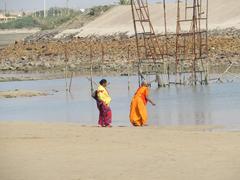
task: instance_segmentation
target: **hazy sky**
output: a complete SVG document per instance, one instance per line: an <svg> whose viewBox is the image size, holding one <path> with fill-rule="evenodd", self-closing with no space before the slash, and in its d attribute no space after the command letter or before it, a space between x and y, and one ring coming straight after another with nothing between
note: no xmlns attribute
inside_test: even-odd
<svg viewBox="0 0 240 180"><path fill-rule="evenodd" d="M6 1L7 9L10 10L36 10L43 9L43 4L44 0L4 0L0 0L0 9L4 9L4 2ZM79 8L84 8L91 7L95 5L113 4L114 3L118 2L118 0L69 0L69 7L76 8L81 9ZM48 8L51 7L55 6L60 7L66 7L66 1L68 0L46 0L46 4ZM149 2L159 2L162 0L149 0Z"/></svg>

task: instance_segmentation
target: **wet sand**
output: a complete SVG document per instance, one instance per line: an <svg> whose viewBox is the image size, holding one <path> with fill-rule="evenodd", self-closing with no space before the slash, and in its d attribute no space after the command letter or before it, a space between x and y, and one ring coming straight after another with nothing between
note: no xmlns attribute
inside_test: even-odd
<svg viewBox="0 0 240 180"><path fill-rule="evenodd" d="M235 180L240 179L240 132L229 132L216 130L212 127L163 127L159 128L151 127L141 128L119 127L108 128L84 127L78 124L66 124L18 122L0 122L0 180L96 180L126 180L149 180L153 179L176 180Z"/></svg>
<svg viewBox="0 0 240 180"><path fill-rule="evenodd" d="M23 97L27 97L42 96L47 96L48 94L43 92L31 90L21 90L15 89L17 90L1 91L0 92L0 98L10 98Z"/></svg>

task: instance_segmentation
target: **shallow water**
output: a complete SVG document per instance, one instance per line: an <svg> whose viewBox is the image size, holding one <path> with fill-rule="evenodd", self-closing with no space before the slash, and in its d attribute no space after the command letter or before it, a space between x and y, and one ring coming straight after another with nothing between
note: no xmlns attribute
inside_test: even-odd
<svg viewBox="0 0 240 180"><path fill-rule="evenodd" d="M165 125L222 125L229 128L240 128L240 82L222 84L213 84L206 86L198 86L194 87L188 86L173 86L169 88L163 88L157 89L154 85L151 89L151 98L156 102L157 106L153 107L148 104L149 120L149 124L158 126ZM73 79L71 94L66 94L65 89L65 79L30 81L8 82L0 83L0 90L24 89L45 91L53 95L42 97L20 98L10 99L0 99L0 121L19 121L64 122L77 122L83 124L97 124L98 112L95 101L90 97L90 82L84 77L77 77ZM110 82L109 90L112 97L111 107L113 112L113 125L129 126L129 121L128 117L130 101L137 87L137 77L130 77L130 91L128 91L127 82L127 77L106 77ZM101 78L94 78L97 83ZM57 89L59 92L52 91Z"/></svg>

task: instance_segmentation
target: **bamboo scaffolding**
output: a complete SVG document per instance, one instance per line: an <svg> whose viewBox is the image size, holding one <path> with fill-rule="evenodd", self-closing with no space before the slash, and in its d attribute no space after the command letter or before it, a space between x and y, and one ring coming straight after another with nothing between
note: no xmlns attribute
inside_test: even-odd
<svg viewBox="0 0 240 180"><path fill-rule="evenodd" d="M149 10L148 5L148 1L146 0L131 0L131 5L133 22L134 26L135 35L137 51L138 59L138 75L139 87L144 73L146 72L142 72L142 67L144 63L148 66L150 64L154 66L155 73L157 74L156 67L157 60L160 60L160 62L163 62L164 48L161 46L159 41L156 35L152 24L150 18Z"/></svg>
<svg viewBox="0 0 240 180"><path fill-rule="evenodd" d="M182 64L187 60L191 60L191 68L190 72L192 75L192 84L196 85L199 81L197 78L197 71L199 71L200 79L200 84L207 84L208 68L204 66L203 60L207 58L208 54L208 0L194 0L190 1L191 0L185 0L184 6L182 5L180 0L177 0L177 15L176 38L176 78L176 82L182 83ZM182 30L182 23L190 23L189 30L190 31ZM181 16L181 11L182 7L186 8L185 9L185 13L183 20ZM203 73L205 73L205 78L203 78ZM203 1L206 3L203 5Z"/></svg>

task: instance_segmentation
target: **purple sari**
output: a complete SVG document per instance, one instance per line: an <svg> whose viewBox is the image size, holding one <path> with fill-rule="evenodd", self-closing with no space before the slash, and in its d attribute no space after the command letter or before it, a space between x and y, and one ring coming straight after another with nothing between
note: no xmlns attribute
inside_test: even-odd
<svg viewBox="0 0 240 180"><path fill-rule="evenodd" d="M97 105L99 112L99 119L98 124L103 127L105 127L111 125L112 121L112 115L111 108L104 103L104 102L97 100Z"/></svg>

